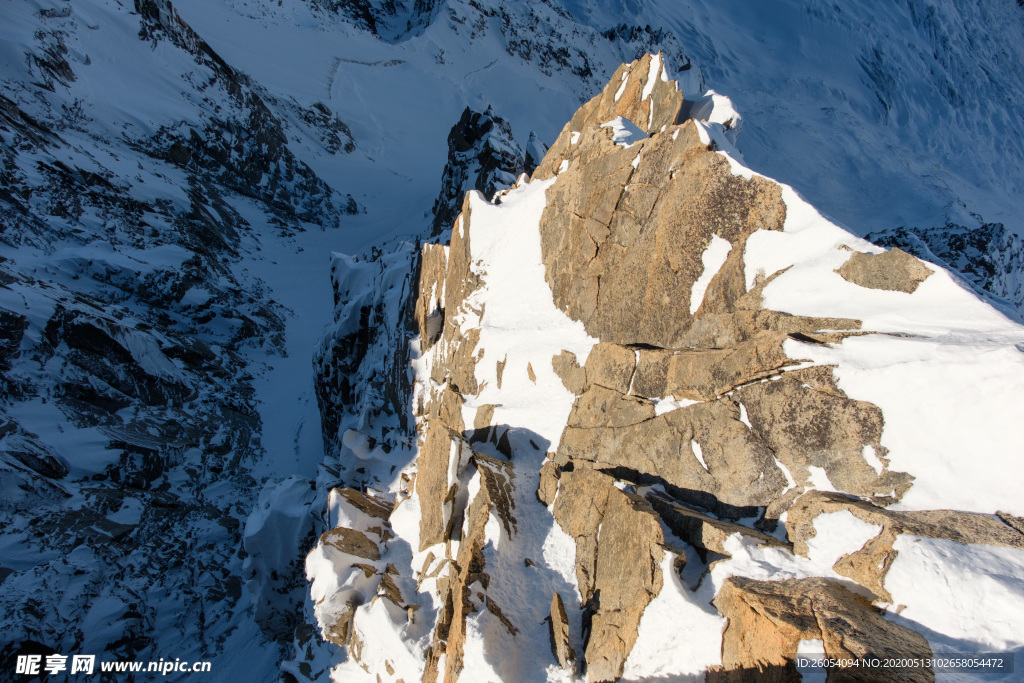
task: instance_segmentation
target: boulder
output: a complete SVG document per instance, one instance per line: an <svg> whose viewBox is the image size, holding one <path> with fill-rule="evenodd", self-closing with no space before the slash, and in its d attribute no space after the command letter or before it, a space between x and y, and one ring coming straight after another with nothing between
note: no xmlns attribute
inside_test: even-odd
<svg viewBox="0 0 1024 683"><path fill-rule="evenodd" d="M560 354L552 357L552 368L568 391L578 395L584 392L587 386L586 371L579 365L576 355L564 349Z"/></svg>
<svg viewBox="0 0 1024 683"><path fill-rule="evenodd" d="M560 665L564 669L575 675L577 668L576 653L571 644L568 617L561 597L557 592L553 594L550 611L550 631L552 651Z"/></svg>
<svg viewBox="0 0 1024 683"><path fill-rule="evenodd" d="M894 248L879 254L855 252L837 271L846 281L868 288L913 293L921 283L934 272L922 262L910 254L898 248Z"/></svg>
<svg viewBox="0 0 1024 683"><path fill-rule="evenodd" d="M538 500L546 506L550 505L556 498L560 473L558 466L553 460L547 459L543 464L540 471L540 480L537 493Z"/></svg>
<svg viewBox="0 0 1024 683"><path fill-rule="evenodd" d="M800 681L800 674L795 670L794 660L801 640L823 640L826 658L929 658L932 653L927 641L918 633L887 620L863 598L834 582L821 578L793 579L778 581L762 581L739 577L728 578L712 603L729 621L723 634L722 657L724 672L770 672L770 677L718 677L717 680L754 680ZM930 668L894 669L861 667L831 670L829 681L867 681L876 682L905 681L928 683L936 679Z"/></svg>
<svg viewBox="0 0 1024 683"><path fill-rule="evenodd" d="M379 546L363 532L343 527L337 527L322 534L319 541L320 545L329 546L342 553L373 561L380 560L381 556Z"/></svg>

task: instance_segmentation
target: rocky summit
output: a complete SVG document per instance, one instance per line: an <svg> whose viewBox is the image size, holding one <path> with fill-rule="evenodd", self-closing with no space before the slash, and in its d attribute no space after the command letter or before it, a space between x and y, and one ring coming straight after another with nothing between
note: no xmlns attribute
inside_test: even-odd
<svg viewBox="0 0 1024 683"><path fill-rule="evenodd" d="M320 632L346 654L332 676L411 681L647 680L796 681L815 672L797 665L807 656L833 659L916 658L967 647L973 627L983 623L993 650L1013 648L1024 566L1021 498L1007 473L1019 471L1015 405L1024 390L1023 327L992 308L947 271L899 249L876 247L829 222L790 188L751 171L739 161L728 101L701 110L688 104L661 55L647 55L617 69L605 89L575 112L535 170L492 198L470 190L444 244L424 244L409 262L412 379L398 403L411 409L416 440L411 459L387 491L376 482L362 494L335 488L338 500L379 494L395 505L367 501L322 535L306 564ZM829 680L936 681L935 669L922 663L908 668L829 673ZM980 393L976 373L990 377ZM467 111L460 126L479 119Z"/></svg>
<svg viewBox="0 0 1024 683"><path fill-rule="evenodd" d="M1024 420L1024 194L1024 10L1014 0L733 3L714 0L520 0L10 0L0 8L0 680L214 680L226 683L535 683L837 681L1019 681L1024 660Z"/></svg>

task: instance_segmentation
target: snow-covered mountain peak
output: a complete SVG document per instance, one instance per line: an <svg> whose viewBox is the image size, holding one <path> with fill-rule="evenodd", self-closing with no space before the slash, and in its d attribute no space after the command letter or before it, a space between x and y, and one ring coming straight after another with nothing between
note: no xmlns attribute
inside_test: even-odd
<svg viewBox="0 0 1024 683"><path fill-rule="evenodd" d="M801 621L819 604L912 652L1021 646L1005 626L1020 608L1014 484L1020 330L1004 316L1021 298L1020 197L1023 13L1013 0L762 4L729 1L423 0L31 0L5 3L0 24L0 592L0 655L95 652L100 659L210 659L217 680L276 680L341 677L428 678L531 680L611 677L732 676L707 667L750 664L722 617L756 633L766 612ZM883 617L850 607L847 588L891 610ZM786 672L787 649L755 653ZM814 644L824 633L785 633Z"/></svg>
<svg viewBox="0 0 1024 683"><path fill-rule="evenodd" d="M694 121L677 84L663 77L658 55L649 55L619 68L603 91L577 110L534 173L492 201L477 192L467 193L447 246L423 245L404 282L416 286L404 309L418 336L412 343L413 384L403 399L416 419L416 439L397 471L393 454L358 454L365 495L333 482L335 496L385 495L391 510L350 517L324 532L306 564L321 633L336 646L315 661L335 679L510 680L604 681L696 676L726 680L769 670L793 673L801 642L820 641L826 657L908 654L924 657L955 644L977 649L1021 648L1009 611L1020 604L1020 579L1002 592L1004 604L985 599L968 608L941 575L961 570L985 582L996 573L978 553L993 553L1017 577L1024 568L1023 508L1004 472L1013 470L1021 433L1012 414L1024 384L1023 329L945 272L897 249L884 251L829 222L793 190L748 169L733 154L725 123ZM402 353L404 338L377 336L375 358ZM965 633L961 620L991 619L992 608L1003 625ZM984 434L984 458L962 457L977 433ZM373 434L390 420L385 409L361 426ZM933 610L934 600L957 601L947 614ZM932 670L918 666L913 675L931 681Z"/></svg>

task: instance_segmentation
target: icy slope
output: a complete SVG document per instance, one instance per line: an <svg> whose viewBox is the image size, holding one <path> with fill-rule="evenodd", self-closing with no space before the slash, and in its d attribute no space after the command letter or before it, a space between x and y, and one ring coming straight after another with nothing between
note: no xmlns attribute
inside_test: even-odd
<svg viewBox="0 0 1024 683"><path fill-rule="evenodd" d="M415 268L415 382L408 397L417 425L417 445L399 458L351 443L363 489L333 485L328 525L305 563L322 638L315 669L337 680L720 680L761 671L794 676L796 652L824 651L828 656L927 656L933 652L1022 651L1017 607L1024 593L1024 510L1012 484L1021 432L1014 411L1024 390L1024 329L949 274L899 251L883 251L829 222L792 189L752 172L737 160L725 125L691 120L659 57L646 57L618 70L606 88L572 117L533 176L492 201L469 192L447 246L423 245ZM902 673L911 680L934 680L929 668ZM295 674L312 649L288 665Z"/></svg>

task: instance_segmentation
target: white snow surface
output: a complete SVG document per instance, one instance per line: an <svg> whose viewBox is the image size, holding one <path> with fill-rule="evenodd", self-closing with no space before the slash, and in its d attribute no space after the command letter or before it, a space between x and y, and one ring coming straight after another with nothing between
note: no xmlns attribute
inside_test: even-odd
<svg viewBox="0 0 1024 683"><path fill-rule="evenodd" d="M724 264L732 248L732 243L716 235L712 235L711 242L702 254L703 271L694 284L691 293L690 310L691 314L696 313L702 302L707 289L714 277Z"/></svg>
<svg viewBox="0 0 1024 683"><path fill-rule="evenodd" d="M476 349L483 350L484 359L477 363L476 374L484 389L465 406L473 415L477 405L496 404L493 424L529 428L545 441L545 452L556 450L574 398L553 370L551 358L565 350L574 353L582 366L597 340L587 335L581 323L570 319L553 304L541 256L539 224L546 200L545 190L554 180L534 182L513 190L503 197L501 205L491 205L476 192L470 195L472 221L470 243L474 267L481 275L485 286L470 296L470 308L486 302L486 309L480 321L480 340ZM496 361L506 359L501 390L497 388ZM531 365L536 377L536 383L528 378L527 365Z"/></svg>
<svg viewBox="0 0 1024 683"><path fill-rule="evenodd" d="M900 535L892 547L898 554L885 579L885 586L893 598L893 604L906 606L897 616L894 610L887 613L887 618L921 632L936 652L1003 652L1024 650L1024 634L1020 628L1024 599L1024 551L1012 548L981 545L966 546L949 540Z"/></svg>
<svg viewBox="0 0 1024 683"><path fill-rule="evenodd" d="M630 147L637 142L648 137L646 133L640 129L637 125L621 116L617 116L612 120L602 124L602 127L607 127L612 129L613 133L612 139L614 143L624 148Z"/></svg>
<svg viewBox="0 0 1024 683"><path fill-rule="evenodd" d="M748 288L759 274L770 276L784 269L764 290L764 307L798 315L853 318L862 321L863 330L880 333L850 338L841 344L822 346L788 340L784 347L788 356L834 366L839 386L851 397L875 403L886 417L881 444L888 449L889 468L914 474L914 484L897 506L903 509L956 509L990 513L999 508L1018 515L1024 513L1024 503L1007 472L1017 469L1024 428L1016 401L999 399L1024 393L1024 329L1011 311L999 310L981 300L955 277L938 268L912 293L864 288L846 280L835 271L857 250L875 254L884 251L858 239L823 218L791 188L782 187L788 214L783 232L757 231L746 241L745 256ZM827 480L822 471L816 482L824 490Z"/></svg>
<svg viewBox="0 0 1024 683"><path fill-rule="evenodd" d="M666 551L661 567L664 584L663 589L646 608L640 622L637 643L626 662L622 681L667 680L689 680L693 677L700 677L709 666L721 665L721 638L727 621L713 607L685 585L674 567L676 555Z"/></svg>

